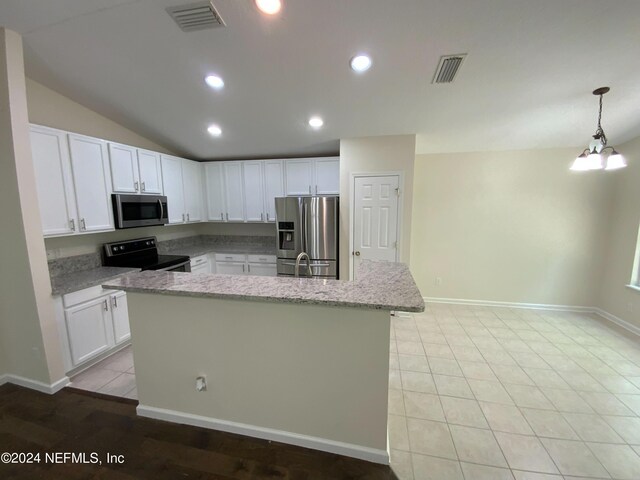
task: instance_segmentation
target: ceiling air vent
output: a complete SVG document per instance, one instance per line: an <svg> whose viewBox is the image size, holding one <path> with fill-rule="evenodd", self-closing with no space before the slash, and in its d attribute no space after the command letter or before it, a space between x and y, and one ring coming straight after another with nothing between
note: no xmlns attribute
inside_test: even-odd
<svg viewBox="0 0 640 480"><path fill-rule="evenodd" d="M438 84L443 83L452 83L462 63L466 56L466 54L460 54L458 55L447 55L441 57L432 83Z"/></svg>
<svg viewBox="0 0 640 480"><path fill-rule="evenodd" d="M167 8L166 10L169 14L183 31L187 32L211 28L222 27L226 25L224 21L217 11L212 2L208 1L200 2L177 6Z"/></svg>

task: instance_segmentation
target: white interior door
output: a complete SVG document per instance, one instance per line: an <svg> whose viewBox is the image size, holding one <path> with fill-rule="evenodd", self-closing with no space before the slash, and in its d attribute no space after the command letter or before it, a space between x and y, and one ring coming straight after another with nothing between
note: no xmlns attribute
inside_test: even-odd
<svg viewBox="0 0 640 480"><path fill-rule="evenodd" d="M385 176L356 177L354 186L353 259L353 267L354 277L360 262L365 259L370 260L397 261L398 194L399 190L399 175Z"/></svg>

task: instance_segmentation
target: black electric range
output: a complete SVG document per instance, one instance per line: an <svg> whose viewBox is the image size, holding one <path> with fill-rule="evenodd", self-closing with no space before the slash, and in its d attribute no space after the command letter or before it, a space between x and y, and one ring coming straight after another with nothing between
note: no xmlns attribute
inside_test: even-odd
<svg viewBox="0 0 640 480"><path fill-rule="evenodd" d="M162 255L158 254L157 245L157 239L154 237L147 237L138 239L104 244L104 265L106 266L139 268L143 270L171 271L178 272L190 272L190 257L177 255Z"/></svg>

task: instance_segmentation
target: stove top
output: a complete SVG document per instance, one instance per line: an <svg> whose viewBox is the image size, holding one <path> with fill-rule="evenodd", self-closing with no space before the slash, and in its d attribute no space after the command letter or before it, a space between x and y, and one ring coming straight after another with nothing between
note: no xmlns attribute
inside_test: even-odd
<svg viewBox="0 0 640 480"><path fill-rule="evenodd" d="M143 270L163 270L189 262L190 257L178 255L162 255L158 254L157 245L157 239L154 237L146 237L144 238L105 244L104 247L104 264L108 266L141 268Z"/></svg>

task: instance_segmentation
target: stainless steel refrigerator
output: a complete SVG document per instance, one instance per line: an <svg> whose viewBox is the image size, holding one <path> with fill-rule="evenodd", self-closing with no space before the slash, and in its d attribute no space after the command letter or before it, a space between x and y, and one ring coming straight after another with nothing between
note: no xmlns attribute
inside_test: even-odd
<svg viewBox="0 0 640 480"><path fill-rule="evenodd" d="M299 276L303 277L308 276L338 279L338 264L339 196L306 196L304 197L280 197L275 199L277 235L277 271L279 276L294 276L296 260L301 253L306 253L309 258L309 263L305 257L299 263Z"/></svg>

